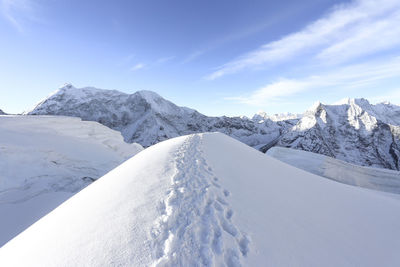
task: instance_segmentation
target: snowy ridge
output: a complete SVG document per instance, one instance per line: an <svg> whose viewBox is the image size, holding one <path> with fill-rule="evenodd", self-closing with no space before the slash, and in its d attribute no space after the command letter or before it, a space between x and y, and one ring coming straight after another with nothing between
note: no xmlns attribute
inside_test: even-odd
<svg viewBox="0 0 400 267"><path fill-rule="evenodd" d="M332 157L351 163L359 165L399 170L400 164L400 107L387 104L381 104L373 105L364 99L347 99L336 105L326 105L319 102L315 104L307 111L296 125L281 137L277 145L302 150L308 151Z"/></svg>
<svg viewBox="0 0 400 267"><path fill-rule="evenodd" d="M231 221L234 212L230 207L227 199L231 193L227 190L222 189L217 177L213 175L204 158L203 153L200 149L201 135L195 135L188 138L176 152L175 159L176 164L175 169L176 174L171 178L171 187L168 191L166 199L162 202L160 209L162 215L158 218L152 231L153 242L156 261L153 265L172 266L194 266L198 264L200 259L202 265L207 266L219 265L224 263L228 266L240 266L240 258L247 255L249 240L247 236L239 231ZM233 239L234 246L224 251L224 241L228 238ZM225 231L228 235L224 237L221 231ZM199 246L193 246L192 242L196 242Z"/></svg>
<svg viewBox="0 0 400 267"><path fill-rule="evenodd" d="M146 149L81 191L12 240L0 248L0 266L149 266L153 265L170 266L211 266L215 265L244 266L397 266L400 259L400 200L378 192L335 182L306 172L267 156L227 136L215 133L174 138Z"/></svg>
<svg viewBox="0 0 400 267"><path fill-rule="evenodd" d="M7 115L5 112L0 109L0 115Z"/></svg>
<svg viewBox="0 0 400 267"><path fill-rule="evenodd" d="M376 168L358 166L330 157L310 152L281 147L274 147L269 149L266 154L291 165L320 176L336 181L347 184L385 192L400 194L400 172L391 170Z"/></svg>

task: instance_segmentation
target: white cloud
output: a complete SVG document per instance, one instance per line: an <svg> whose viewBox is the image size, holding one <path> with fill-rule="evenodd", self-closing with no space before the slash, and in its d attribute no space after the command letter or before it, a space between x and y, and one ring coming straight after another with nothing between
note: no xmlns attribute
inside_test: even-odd
<svg viewBox="0 0 400 267"><path fill-rule="evenodd" d="M158 65L162 64L174 59L176 57L172 56L168 56L170 57L163 57L156 60L155 64Z"/></svg>
<svg viewBox="0 0 400 267"><path fill-rule="evenodd" d="M32 0L0 0L0 14L11 24L19 31L22 32L24 31L24 26L27 21L42 21L38 17L36 13L39 7L37 3Z"/></svg>
<svg viewBox="0 0 400 267"><path fill-rule="evenodd" d="M144 68L146 66L142 63L139 63L130 68L131 71L136 71Z"/></svg>
<svg viewBox="0 0 400 267"><path fill-rule="evenodd" d="M267 63L274 64L289 60L300 55L309 54L317 59L332 62L342 62L356 57L373 53L379 51L394 47L400 44L400 0L359 0L348 4L336 6L333 10L324 17L312 23L300 31L286 36L279 40L268 43L255 50L241 56L236 59L221 66L206 78L213 80L222 76Z"/></svg>
<svg viewBox="0 0 400 267"><path fill-rule="evenodd" d="M197 51L196 51L192 53L183 60L182 64L185 64L192 61L196 59L205 53L205 51L203 50L199 50Z"/></svg>
<svg viewBox="0 0 400 267"><path fill-rule="evenodd" d="M374 64L360 64L339 68L330 72L298 79L281 79L275 82L269 84L253 92L246 96L238 96L226 98L240 103L255 106L265 106L281 101L285 101L285 97L292 96L298 93L306 91L317 90L319 95L325 89L343 89L362 88L372 85L378 81L396 77L400 78L400 57L395 59L383 62L374 62Z"/></svg>

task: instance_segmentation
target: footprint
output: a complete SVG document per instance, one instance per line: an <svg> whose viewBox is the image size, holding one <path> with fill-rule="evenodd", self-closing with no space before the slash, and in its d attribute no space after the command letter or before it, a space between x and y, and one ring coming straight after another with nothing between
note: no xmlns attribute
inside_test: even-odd
<svg viewBox="0 0 400 267"><path fill-rule="evenodd" d="M240 239L239 243L239 247L241 252L243 256L247 256L247 255L249 251L249 245L250 241L246 235L242 235L244 236Z"/></svg>
<svg viewBox="0 0 400 267"><path fill-rule="evenodd" d="M212 182L213 185L218 188L222 188L221 187L218 183Z"/></svg>
<svg viewBox="0 0 400 267"><path fill-rule="evenodd" d="M226 213L226 217L229 221L232 217L233 215L233 210L229 209Z"/></svg>
<svg viewBox="0 0 400 267"><path fill-rule="evenodd" d="M231 267L240 267L241 265L238 253L235 250L231 248L232 249L228 249L224 256L224 258L226 266Z"/></svg>
<svg viewBox="0 0 400 267"><path fill-rule="evenodd" d="M223 192L226 198L227 197L231 194L230 193L228 190L224 190Z"/></svg>
<svg viewBox="0 0 400 267"><path fill-rule="evenodd" d="M203 266L212 266L212 254L209 247L205 245L202 245L200 249L200 254Z"/></svg>
<svg viewBox="0 0 400 267"><path fill-rule="evenodd" d="M166 205L164 200L162 201L160 201L157 206L157 209L162 215L166 213L167 206Z"/></svg>
<svg viewBox="0 0 400 267"><path fill-rule="evenodd" d="M214 205L215 209L219 211L223 211L223 207L221 206L222 205L217 202L215 202Z"/></svg>
<svg viewBox="0 0 400 267"><path fill-rule="evenodd" d="M217 201L221 204L227 206L228 204L225 200L220 197L217 197Z"/></svg>
<svg viewBox="0 0 400 267"><path fill-rule="evenodd" d="M231 235L235 237L236 235L237 237L238 231L235 226L227 221L223 218L221 218L221 225L224 231L225 231Z"/></svg>
<svg viewBox="0 0 400 267"><path fill-rule="evenodd" d="M214 234L212 243L212 247L213 251L217 254L221 254L223 249L222 248L222 233L220 228L218 227L214 229Z"/></svg>

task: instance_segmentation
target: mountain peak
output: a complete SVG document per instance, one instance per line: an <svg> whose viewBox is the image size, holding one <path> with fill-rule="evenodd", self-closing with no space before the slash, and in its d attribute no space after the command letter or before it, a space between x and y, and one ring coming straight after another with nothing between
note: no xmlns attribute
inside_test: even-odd
<svg viewBox="0 0 400 267"><path fill-rule="evenodd" d="M139 96L147 101L148 103L153 104L158 103L164 100L165 101L167 101L158 94L156 92L147 90L140 90L133 94Z"/></svg>
<svg viewBox="0 0 400 267"><path fill-rule="evenodd" d="M358 106L370 105L369 101L367 99L363 98L344 98L332 104L335 105L360 105Z"/></svg>
<svg viewBox="0 0 400 267"><path fill-rule="evenodd" d="M306 112L313 112L313 113L315 112L323 106L322 102L318 101L315 102L315 103L306 110Z"/></svg>
<svg viewBox="0 0 400 267"><path fill-rule="evenodd" d="M65 83L58 89L68 89L75 88L71 83Z"/></svg>

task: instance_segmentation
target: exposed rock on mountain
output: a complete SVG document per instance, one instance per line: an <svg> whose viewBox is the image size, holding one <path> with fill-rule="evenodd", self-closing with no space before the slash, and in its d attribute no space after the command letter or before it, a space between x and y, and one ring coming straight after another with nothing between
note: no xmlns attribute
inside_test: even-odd
<svg viewBox="0 0 400 267"><path fill-rule="evenodd" d="M7 114L0 109L0 115L7 115Z"/></svg>
<svg viewBox="0 0 400 267"><path fill-rule="evenodd" d="M277 145L287 147L318 153L359 165L386 168L395 170L399 170L400 160L400 107L386 103L373 105L364 99L347 99L335 105L325 105L319 102L313 105L293 128L281 137Z"/></svg>
<svg viewBox="0 0 400 267"><path fill-rule="evenodd" d="M280 136L287 125L285 121L275 122L268 118L259 121L238 117L208 117L192 109L178 106L151 91L139 91L133 94L128 94L113 90L105 90L88 87L79 89L67 84L41 102L32 110L25 113L33 115L62 115L79 117L85 120L96 121L121 132L126 142L136 142L146 147L170 138L193 133L218 131L235 138L251 146L257 147L271 142ZM294 123L290 121L289 126Z"/></svg>
<svg viewBox="0 0 400 267"><path fill-rule="evenodd" d="M97 121L113 129L120 131L127 142L136 142L146 147L167 139L188 134L204 132L221 132L264 152L276 145L309 151L340 159L350 163L366 166L378 167L399 170L400 166L400 107L387 103L372 105L365 99L345 99L334 105L325 105L318 102L303 115L286 113L282 114L268 115L264 112L260 112L249 119L245 117L208 117L192 109L178 106L151 91L139 91L133 94L128 94L113 90L105 90L88 87L79 89L67 84L25 114L40 115L62 115L79 117L85 120Z"/></svg>

